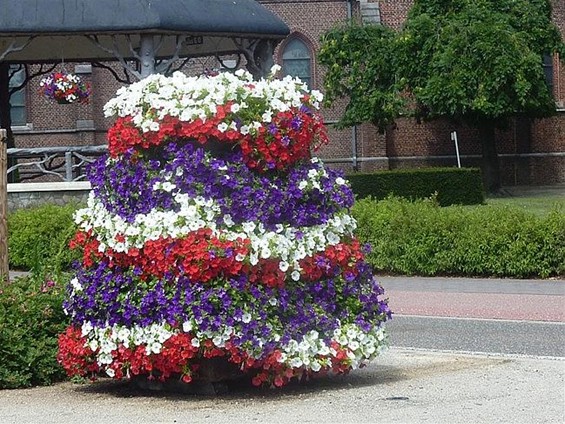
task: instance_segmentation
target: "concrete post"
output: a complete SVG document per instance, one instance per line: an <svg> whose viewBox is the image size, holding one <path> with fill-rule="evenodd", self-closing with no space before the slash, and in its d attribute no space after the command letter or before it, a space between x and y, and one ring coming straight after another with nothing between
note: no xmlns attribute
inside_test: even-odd
<svg viewBox="0 0 565 424"><path fill-rule="evenodd" d="M154 37L152 34L142 34L140 42L140 73L142 79L147 77L155 73L155 61L156 57Z"/></svg>

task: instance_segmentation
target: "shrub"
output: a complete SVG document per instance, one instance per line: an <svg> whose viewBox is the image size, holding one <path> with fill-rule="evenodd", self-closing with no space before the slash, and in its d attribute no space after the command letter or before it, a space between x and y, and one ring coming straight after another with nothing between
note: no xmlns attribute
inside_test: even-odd
<svg viewBox="0 0 565 424"><path fill-rule="evenodd" d="M428 198L437 192L437 200L442 207L455 204L469 205L474 204L480 204L484 202L484 195L480 170L473 168L426 168L424 169L406 169L347 175L354 192L359 199L370 196L376 199L383 199L391 195L406 198L411 200Z"/></svg>
<svg viewBox="0 0 565 424"><path fill-rule="evenodd" d="M38 385L46 385L64 378L65 373L56 360L57 350L57 335L64 330L68 323L62 308L64 288L52 280L45 280L36 276L16 279L11 283L0 287L0 389L26 387Z"/></svg>
<svg viewBox="0 0 565 424"><path fill-rule="evenodd" d="M353 207L353 213L358 221L358 235L362 242L370 242L374 248L367 258L377 270L402 274L518 277L546 277L565 274L565 216L556 211L545 217L538 217L523 210L507 207L478 206L473 208L457 206L441 208L432 200L422 200L411 202L397 198L389 198L380 202L369 198L360 201Z"/></svg>
<svg viewBox="0 0 565 424"><path fill-rule="evenodd" d="M76 229L73 220L73 212L77 209L77 205L71 204L60 206L48 205L18 210L8 216L8 228L9 232L8 243L10 264L11 268L29 270L42 268L47 265L57 269L68 269L74 259L78 259L77 252L68 249L68 244Z"/></svg>

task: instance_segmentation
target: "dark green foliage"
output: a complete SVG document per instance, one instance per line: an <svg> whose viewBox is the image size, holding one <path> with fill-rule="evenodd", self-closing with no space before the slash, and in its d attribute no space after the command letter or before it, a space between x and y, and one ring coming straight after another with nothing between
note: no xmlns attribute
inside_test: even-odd
<svg viewBox="0 0 565 424"><path fill-rule="evenodd" d="M518 116L528 119L546 117L556 113L555 101L550 92L542 67L544 55L565 51L565 47L559 31L551 19L551 5L549 0L415 0L404 27L399 35L396 52L397 71L401 87L413 95L416 105L415 115L428 119L443 117L465 123L479 131L483 158L482 166L486 190L497 193L501 186L500 168L496 146L495 128L506 126L510 118Z"/></svg>
<svg viewBox="0 0 565 424"><path fill-rule="evenodd" d="M422 199L435 196L440 206L446 206L454 204L468 205L473 204L480 204L484 202L484 196L480 170L472 168L427 168L423 169L412 169L374 172L369 174L352 174L347 177L357 198L371 196L376 199L383 199L391 195L408 199Z"/></svg>
<svg viewBox="0 0 565 424"><path fill-rule="evenodd" d="M68 269L74 259L78 259L77 252L68 249L68 242L73 236L76 229L73 220L73 212L77 209L76 205L70 204L64 206L50 205L18 210L8 216L8 244L10 265L11 269L38 270L48 266L53 269Z"/></svg>
<svg viewBox="0 0 565 424"><path fill-rule="evenodd" d="M516 208L484 206L471 207L453 206L443 209L429 199L412 202L396 198L377 201L368 198L357 202L353 209L354 215L358 222L358 235L361 241L371 243L374 249L368 256L368 260L377 270L410 275L445 275L513 277L517 278L534 277L546 278L553 275L565 275L565 215L557 210L544 217L539 217Z"/></svg>
<svg viewBox="0 0 565 424"><path fill-rule="evenodd" d="M411 10L397 45L398 72L406 89L412 93L419 104L421 113L430 118L444 116L463 120L472 125L480 125L485 121L495 121L503 125L506 119L517 114L526 114L531 117L547 116L555 112L555 103L548 88L542 68L544 54L549 54L563 49L563 43L557 27L551 22L551 8L549 0L416 0Z"/></svg>
<svg viewBox="0 0 565 424"><path fill-rule="evenodd" d="M371 122L381 130L393 123L404 103L396 87L395 68L393 64L395 57L394 51L395 35L394 31L381 25L362 25L348 24L348 25L330 30L323 36L318 56L320 63L327 67L324 83L324 87L327 105L331 105L336 100L346 96L349 100L343 116L338 123L338 127L346 127L365 122Z"/></svg>
<svg viewBox="0 0 565 424"><path fill-rule="evenodd" d="M63 379L66 375L56 360L58 335L64 331L68 323L62 308L64 290L61 285L52 281L37 277L16 278L12 283L0 286L0 389L25 387L50 384Z"/></svg>
<svg viewBox="0 0 565 424"><path fill-rule="evenodd" d="M419 118L429 119L442 118L465 123L479 131L482 144L483 172L488 192L497 192L500 187L500 170L496 148L495 128L506 126L510 118L518 116L522 119L540 118L556 113L555 102L546 82L542 66L544 56L558 52L565 58L565 45L558 29L551 19L551 4L549 0L415 0L402 30L396 34L381 26L356 27L352 26L331 30L322 37L319 59L327 69L324 85L330 103L339 98L348 98L346 112L338 124L348 127L363 122L371 122L382 130L402 113L403 98L409 94L414 105L411 112Z"/></svg>

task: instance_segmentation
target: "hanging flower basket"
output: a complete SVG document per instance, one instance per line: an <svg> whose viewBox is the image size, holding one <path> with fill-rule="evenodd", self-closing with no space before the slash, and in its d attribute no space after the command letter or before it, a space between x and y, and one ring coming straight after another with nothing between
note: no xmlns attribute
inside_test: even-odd
<svg viewBox="0 0 565 424"><path fill-rule="evenodd" d="M45 77L40 81L41 93L47 98L54 101L59 104L68 104L76 102L83 103L87 103L90 93L90 85L82 81L80 77L72 73L60 72L55 72Z"/></svg>

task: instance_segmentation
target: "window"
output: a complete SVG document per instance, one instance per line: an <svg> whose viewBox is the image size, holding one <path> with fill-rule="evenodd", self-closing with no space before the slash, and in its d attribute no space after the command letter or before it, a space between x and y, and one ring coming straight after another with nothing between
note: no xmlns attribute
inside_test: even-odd
<svg viewBox="0 0 565 424"><path fill-rule="evenodd" d="M543 64L543 68L546 81L547 84L551 94L553 94L554 79L553 70L553 58L551 55L547 54L548 55L544 55Z"/></svg>
<svg viewBox="0 0 565 424"><path fill-rule="evenodd" d="M310 87L312 78L311 71L311 55L310 50L306 44L298 38L294 38L286 44L282 56L283 64L282 71L285 76L289 75L293 77L298 77Z"/></svg>
<svg viewBox="0 0 565 424"><path fill-rule="evenodd" d="M11 113L12 126L22 126L26 125L26 115L25 92L25 87L20 90L15 92L10 97ZM25 74L24 70L17 67L11 68L11 78L8 86L11 88L19 86L24 82Z"/></svg>

